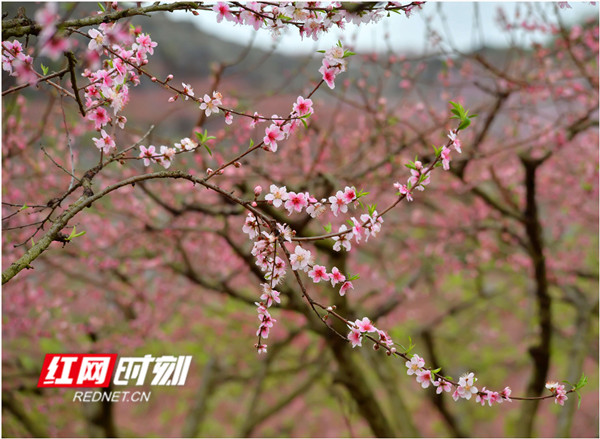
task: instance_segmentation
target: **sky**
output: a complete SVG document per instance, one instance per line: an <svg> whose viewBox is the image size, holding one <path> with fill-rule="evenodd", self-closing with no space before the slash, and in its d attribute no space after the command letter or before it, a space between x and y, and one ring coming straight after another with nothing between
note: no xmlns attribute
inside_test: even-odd
<svg viewBox="0 0 600 439"><path fill-rule="evenodd" d="M347 43L348 34L356 37L354 48L360 51L385 51L384 35L388 33L396 51L423 53L430 45L424 37L428 26L434 29L444 38L448 37L459 50L466 51L486 45L496 47L505 47L509 42L497 23L498 9L502 7L507 17L514 17L518 10L520 14L520 21L527 17L537 16L539 22L555 22L555 5L543 2L528 3L500 2L427 2L421 11L407 18L403 15L394 14L378 23L359 27L348 25L344 31L346 40L340 31L333 31L319 39L318 44L310 38L301 40L295 28L283 37L277 46L276 51L291 54L304 54L334 45L338 38ZM254 30L250 27L216 22L216 14L211 13L192 16L184 12L175 12L171 17L175 19L192 21L202 30L224 39L245 45L252 37ZM565 24L573 24L581 21L586 17L598 16L598 5L591 5L587 2L569 2L571 8L558 9ZM267 50L272 48L274 43L269 31L261 30L255 37L255 45ZM544 42L545 35L537 31L533 36L538 42ZM523 44L531 41L525 38Z"/></svg>

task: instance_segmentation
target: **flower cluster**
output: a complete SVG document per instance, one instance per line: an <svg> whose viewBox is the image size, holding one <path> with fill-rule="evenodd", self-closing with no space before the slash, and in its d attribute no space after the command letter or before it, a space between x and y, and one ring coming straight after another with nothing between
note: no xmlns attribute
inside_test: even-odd
<svg viewBox="0 0 600 439"><path fill-rule="evenodd" d="M102 138L92 138L95 144L95 146L105 154L109 154L112 149L117 148L114 139L109 135L108 135L104 129L101 129L100 133Z"/></svg>
<svg viewBox="0 0 600 439"><path fill-rule="evenodd" d="M140 153L138 157L143 160L145 166L149 166L152 163L158 163L166 169L168 169L171 165L175 155L179 152L188 151L192 151L198 147L198 143L186 137L179 142L174 144L174 148L163 145L161 146L159 152L153 144L147 147L140 145Z"/></svg>
<svg viewBox="0 0 600 439"><path fill-rule="evenodd" d="M386 347L389 355L393 354L397 351L391 338L386 332L375 327L371 321L366 316L362 319L358 319L354 322L350 322L348 325L350 332L346 338L351 342L353 348L357 346L362 346L362 340L366 333L376 333L379 337L379 342ZM379 343L374 344L374 349L379 349L380 345Z"/></svg>
<svg viewBox="0 0 600 439"><path fill-rule="evenodd" d="M267 309L271 307L274 303L280 303L280 292L273 288L281 282L286 272L285 263L281 258L276 255L276 247L278 238L275 234L260 230L261 228L259 221L255 215L249 212L242 229L254 243L251 254L256 258L256 263L264 273L264 278L270 282L261 284L263 293L260 297L261 302L255 302L260 322L260 324L256 334L259 338L258 343L254 345L259 353L267 353L267 345L262 343L262 339L268 338L270 330L276 320L272 318ZM292 230L288 227L277 223L278 235L283 236L284 241L291 242ZM304 262L310 261L310 252L302 253L298 263L302 264L302 258L306 258Z"/></svg>
<svg viewBox="0 0 600 439"><path fill-rule="evenodd" d="M317 264L313 265L313 257L310 251L303 248L298 244L290 257L291 266L293 270L307 272L308 276L312 279L314 283L318 283L322 281L330 281L334 288L339 282L341 285L339 293L343 297L346 293L346 292L354 288L352 282L348 280L346 276L335 266L328 274L326 267Z"/></svg>
<svg viewBox="0 0 600 439"><path fill-rule="evenodd" d="M221 93L214 90L211 97L207 94L205 94L200 105L200 109L204 111L207 117L214 113L219 113L219 108L222 104L222 99L223 97ZM188 96L193 96L193 91L191 95L188 92ZM185 84L184 87L185 90Z"/></svg>
<svg viewBox="0 0 600 439"><path fill-rule="evenodd" d="M275 185L270 185L270 193L265 196L265 200L272 204L273 206L278 208L282 206L287 210L289 215L295 212L300 213L304 208L311 217L315 218L323 214L327 209L328 204L332 213L337 216L339 212L348 213L348 205L357 200L357 196L355 188L347 186L344 191L338 190L336 195L318 200L308 192L300 193L288 192L286 186L278 187Z"/></svg>
<svg viewBox="0 0 600 439"><path fill-rule="evenodd" d="M263 138L263 149L273 152L277 151L279 142L288 138L299 126L302 121L313 114L313 103L311 99L299 95L288 118L283 118L275 114L270 117L271 124L265 128L265 134ZM201 99L194 99L194 90L189 84L182 83L183 89L180 93L187 99L191 98L200 102L200 109L205 112L206 118L222 109L225 113L225 120L227 124L231 124L233 120L233 112L222 107L222 94L217 91L212 91L212 97L206 94ZM331 68L327 63L330 78L328 83L333 89L333 80L338 73L345 70L346 61L343 57L347 56L340 44L326 52L325 60L331 63ZM253 116L247 116L253 118L250 127L254 128L257 123L267 119L255 112ZM222 3L215 6L215 10L219 10L223 17L228 16L228 6ZM169 98L169 102L173 102L178 98L179 93ZM173 76L169 74L167 81L171 80Z"/></svg>
<svg viewBox="0 0 600 439"><path fill-rule="evenodd" d="M13 76L17 78L18 83L25 84L35 85L38 79L37 73L33 70L33 59L31 56L24 53L22 45L18 40L12 41L2 41L2 66L3 70L8 72L10 76Z"/></svg>
<svg viewBox="0 0 600 439"><path fill-rule="evenodd" d="M555 396L555 404L564 405L564 403L568 398L566 393L565 386L556 382L547 382L545 387L552 392Z"/></svg>
<svg viewBox="0 0 600 439"><path fill-rule="evenodd" d="M37 45L40 50L38 54L46 56L55 61L66 51L70 49L71 45L71 41L65 37L63 33L58 31L56 26L60 18L58 11L58 3L48 3L43 7L38 10L35 15L35 21L40 25L42 29L38 36L38 41Z"/></svg>
<svg viewBox="0 0 600 439"><path fill-rule="evenodd" d="M475 385L477 379L472 372L461 376L452 397L457 402L460 398L470 400L475 394L475 401L484 405L486 401L490 406L494 403L501 403L505 400L510 402L511 389L507 386L502 392L496 392L488 390L484 387L480 392ZM428 388L431 383L436 389L436 393L451 392L455 385L447 379L437 376L435 371L425 368L425 362L423 358L418 355L414 354L409 361L406 361L407 375L414 375L418 383L424 388Z"/></svg>
<svg viewBox="0 0 600 439"><path fill-rule="evenodd" d="M256 303L257 307L258 316L260 323L259 327L256 334L259 338L259 342L254 345L257 349L258 353L267 353L267 345L260 342L263 339L268 339L270 329L271 329L276 321L270 314L267 309L267 306L263 305L261 301L261 303Z"/></svg>
<svg viewBox="0 0 600 439"><path fill-rule="evenodd" d="M440 152L442 160L443 170L450 170L450 163L451 159L450 157L451 149L445 145ZM457 130L450 130L448 136L450 140L450 144L458 153L462 153L461 146L461 142L457 135Z"/></svg>
<svg viewBox="0 0 600 439"><path fill-rule="evenodd" d="M412 193L414 189L423 191L430 182L431 175L430 168L425 168L419 160L409 164L411 176L408 179L407 184L403 184L398 182L394 183L394 187L398 190L400 194L405 195L408 201L413 201Z"/></svg>
<svg viewBox="0 0 600 439"><path fill-rule="evenodd" d="M37 46L39 50L39 55L47 56L53 60L57 60L63 53L71 48L71 43L69 39L65 38L63 32L57 30L57 24L60 18L57 11L57 3L48 3L38 10L35 15L35 21L42 27L37 39ZM3 70L7 71L10 75L16 77L19 84L24 84L35 85L41 76L39 73L36 73L33 67L33 58L29 55L24 53L21 43L15 39L14 41L2 41L2 56Z"/></svg>
<svg viewBox="0 0 600 439"><path fill-rule="evenodd" d="M452 396L456 402L459 398L463 398L468 400L471 399L472 395L478 395L478 389L474 385L477 380L474 376L473 372L462 375L459 380L459 385L456 389Z"/></svg>
<svg viewBox="0 0 600 439"><path fill-rule="evenodd" d="M119 23L101 23L98 29L91 29L87 32L90 39L88 46L89 53L99 56L105 55L109 58L103 62L103 68L93 71L86 69L82 75L90 81L89 85L84 88L85 105L87 114L87 119L95 123L95 130L99 131L112 120L105 107L110 107L116 120L116 124L123 129L127 120L124 116L118 115L129 100L129 85L136 86L141 82L136 68L147 64L149 55L153 54L157 43L152 41L149 35L141 33L139 28L129 30Z"/></svg>
<svg viewBox="0 0 600 439"><path fill-rule="evenodd" d="M342 2L328 2L316 1L310 3L310 8L305 7L309 4L302 2L287 2L269 3L249 2L245 4L243 8L235 8L224 2L219 2L213 6L213 10L217 15L217 22L228 21L238 24L250 26L257 30L261 28L269 30L274 37L279 36L288 23L297 27L301 36L312 37L316 42L323 33L328 32L334 25L342 30L347 22L357 24L373 22L377 22L389 12L382 8L375 8L365 11L352 12L340 8ZM395 10L403 10L408 17L415 6L419 6L421 2L413 2L409 5L404 6L398 5Z"/></svg>
<svg viewBox="0 0 600 439"><path fill-rule="evenodd" d="M293 104L293 108L290 114L290 119L284 119L275 114L271 116L272 122L265 130L265 135L263 141L265 145L265 149L275 153L278 148L277 142L287 139L299 127L300 123L299 118L304 118L313 114L313 103L311 99L306 99L302 96L298 96L297 101ZM256 112L251 125L253 128L260 119Z"/></svg>
<svg viewBox="0 0 600 439"><path fill-rule="evenodd" d="M353 237L358 245L363 237L366 242L370 236L374 237L380 232L383 219L375 210L370 214L362 214L359 222L354 216L349 220L352 224L350 229L344 224L339 227L338 231L338 235L332 238L335 242L333 248L336 251L340 251L343 247L346 251L350 251Z"/></svg>
<svg viewBox="0 0 600 439"><path fill-rule="evenodd" d="M411 175L406 184L398 182L394 183L394 187L398 190L399 195L404 195L409 202L413 200L413 190L423 191L431 180L431 172L432 166L425 168L421 162L417 160L406 165L410 170ZM458 129L448 131L448 136L449 140L447 144L436 150L437 157L435 165L437 166L441 165L437 161L441 159L441 164L444 170L449 170L451 158L450 155L451 151L450 147L454 148L458 153L462 152L461 147L462 147L460 139L457 136Z"/></svg>
<svg viewBox="0 0 600 439"><path fill-rule="evenodd" d="M477 402L484 406L487 400L488 405L491 406L495 403L502 403L504 399L511 403L512 401L510 397L512 391L509 387L505 387L504 391L498 392L487 390L484 386L483 389L477 394L476 398L476 402Z"/></svg>
<svg viewBox="0 0 600 439"><path fill-rule="evenodd" d="M322 67L318 70L322 74L322 78L330 89L334 89L336 76L340 73L346 71L347 60L345 59L346 53L342 46L338 45L326 51L325 56L322 62Z"/></svg>
<svg viewBox="0 0 600 439"><path fill-rule="evenodd" d="M329 274L325 266L317 265L316 264L311 267L312 269L308 272L308 276L312 279L314 283L318 283L323 280L324 282L330 281L333 288L339 283L341 284L339 295L344 296L346 292L354 288L352 282L348 281L346 277L337 267L333 267Z"/></svg>

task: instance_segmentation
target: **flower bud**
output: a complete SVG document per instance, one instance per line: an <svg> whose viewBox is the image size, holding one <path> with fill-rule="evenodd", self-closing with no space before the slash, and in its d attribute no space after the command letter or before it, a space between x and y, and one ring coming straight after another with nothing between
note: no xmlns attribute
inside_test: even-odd
<svg viewBox="0 0 600 439"><path fill-rule="evenodd" d="M157 78L155 77L151 77L151 81L153 82L157 82Z"/></svg>
<svg viewBox="0 0 600 439"><path fill-rule="evenodd" d="M243 165L238 161L237 161L233 163L236 168L239 168Z"/></svg>
<svg viewBox="0 0 600 439"><path fill-rule="evenodd" d="M167 82L173 79L174 76L171 74L169 74L166 79L166 83Z"/></svg>
<svg viewBox="0 0 600 439"><path fill-rule="evenodd" d="M259 197L262 192L262 187L259 185L257 185L254 189L254 193L255 197Z"/></svg>
<svg viewBox="0 0 600 439"><path fill-rule="evenodd" d="M375 351L379 350L380 346L376 343L374 343L373 346L373 348Z"/></svg>
<svg viewBox="0 0 600 439"><path fill-rule="evenodd" d="M209 176L210 175L214 172L212 168L207 168L206 172Z"/></svg>

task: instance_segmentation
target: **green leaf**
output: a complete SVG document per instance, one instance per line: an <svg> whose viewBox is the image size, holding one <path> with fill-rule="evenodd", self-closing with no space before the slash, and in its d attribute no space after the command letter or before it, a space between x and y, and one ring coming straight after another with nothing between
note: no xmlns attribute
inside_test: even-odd
<svg viewBox="0 0 600 439"><path fill-rule="evenodd" d="M348 280L351 281L358 279L359 279L360 276L357 274L355 275L349 276Z"/></svg>
<svg viewBox="0 0 600 439"><path fill-rule="evenodd" d="M469 126L471 122L470 123L470 119L467 118L467 119L462 120L462 121L458 127L458 130L463 130Z"/></svg>
<svg viewBox="0 0 600 439"><path fill-rule="evenodd" d="M575 386L575 390L577 390L585 386L588 382L587 378L583 372L578 382Z"/></svg>
<svg viewBox="0 0 600 439"><path fill-rule="evenodd" d="M332 229L332 224L331 222L323 226L325 231L328 233L331 233Z"/></svg>
<svg viewBox="0 0 600 439"><path fill-rule="evenodd" d="M410 336L409 337L409 346L407 350L405 352L407 355L413 350L415 346L412 342L412 340Z"/></svg>
<svg viewBox="0 0 600 439"><path fill-rule="evenodd" d="M76 227L74 226L72 231L70 235L65 239L68 241L70 241L75 238L78 237L82 236L86 234L86 231L83 231L79 233L76 232Z"/></svg>
<svg viewBox="0 0 600 439"><path fill-rule="evenodd" d="M48 67L46 66L42 63L41 66L42 71L44 76L46 76L48 73Z"/></svg>
<svg viewBox="0 0 600 439"><path fill-rule="evenodd" d="M387 125L392 126L396 125L399 121L399 119L398 118L394 116L389 116L387 120Z"/></svg>
<svg viewBox="0 0 600 439"><path fill-rule="evenodd" d="M349 227L354 227L354 222L352 220L348 219L345 221L351 226Z"/></svg>
<svg viewBox="0 0 600 439"><path fill-rule="evenodd" d="M250 149L254 146L254 142L253 139L250 139L249 149Z"/></svg>
<svg viewBox="0 0 600 439"><path fill-rule="evenodd" d="M324 53L327 51L323 50L319 50L316 52L320 53Z"/></svg>
<svg viewBox="0 0 600 439"><path fill-rule="evenodd" d="M440 367L434 370L431 370L431 372L432 374L436 374L440 372L442 368Z"/></svg>
<svg viewBox="0 0 600 439"><path fill-rule="evenodd" d="M305 128L305 129L308 128L308 125L304 118L300 118L301 121Z"/></svg>
<svg viewBox="0 0 600 439"><path fill-rule="evenodd" d="M345 50L342 58L345 58L356 55L357 54L348 50Z"/></svg>
<svg viewBox="0 0 600 439"><path fill-rule="evenodd" d="M99 8L103 11L101 12L106 12L106 10L102 3L100 2L98 2L98 4Z"/></svg>
<svg viewBox="0 0 600 439"><path fill-rule="evenodd" d="M211 155L212 157L212 152L209 146L203 143L203 145L208 152L210 156Z"/></svg>
<svg viewBox="0 0 600 439"><path fill-rule="evenodd" d="M370 194L370 192L366 192L362 190L360 190L357 194L357 196L356 194L357 199L368 195Z"/></svg>
<svg viewBox="0 0 600 439"><path fill-rule="evenodd" d="M465 115L465 110L463 106L459 103L453 101L449 101L449 102L453 107L454 110L460 115ZM452 109L451 111L453 111Z"/></svg>
<svg viewBox="0 0 600 439"><path fill-rule="evenodd" d="M368 210L369 216L371 216L372 217L376 209L377 205L375 204L368 206Z"/></svg>

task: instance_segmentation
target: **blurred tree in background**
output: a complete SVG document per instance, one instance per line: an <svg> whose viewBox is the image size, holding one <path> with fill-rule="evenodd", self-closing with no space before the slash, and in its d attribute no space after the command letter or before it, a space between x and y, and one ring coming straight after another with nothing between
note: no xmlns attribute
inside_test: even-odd
<svg viewBox="0 0 600 439"><path fill-rule="evenodd" d="M507 35L508 47L463 51L428 19L460 6L410 3L318 4L218 3L179 2L148 5L104 3L99 14L92 4L3 4L3 432L5 436L305 436L520 436L598 436L598 6L585 5L592 19L567 27L569 4L520 4L509 14L498 8L497 25ZM153 395L146 403L74 403L72 390L36 388L44 354L64 352L115 353L122 355L193 355L186 387L143 387ZM320 38L348 23L382 26L396 14L425 16L428 53L399 51L392 36L385 36L385 51L349 56L357 40L345 29L340 55ZM186 21L172 21L164 11L177 10L277 33L287 30L315 41L315 52L305 56L228 43ZM512 388L513 401L489 407L419 387L406 373L405 360L416 352L443 377L475 372L478 390ZM361 334L362 349L347 343L348 324L366 317L395 341L397 353ZM576 382L584 372L590 378L579 409L573 392L561 408L546 387L547 380ZM267 303L271 286L280 292L280 301L268 309L276 324L267 329L256 317L257 302ZM288 274L275 286L275 268L252 241L273 245ZM452 117L450 101L459 102L477 116L463 131ZM354 288L339 294L343 282L315 281L320 265L330 277L336 269ZM269 335L267 353L259 356L253 345L258 324ZM283 185L298 205L268 201ZM292 269L302 251L312 252L306 271ZM344 249L337 231L353 232ZM479 33L488 31L475 21Z"/></svg>

